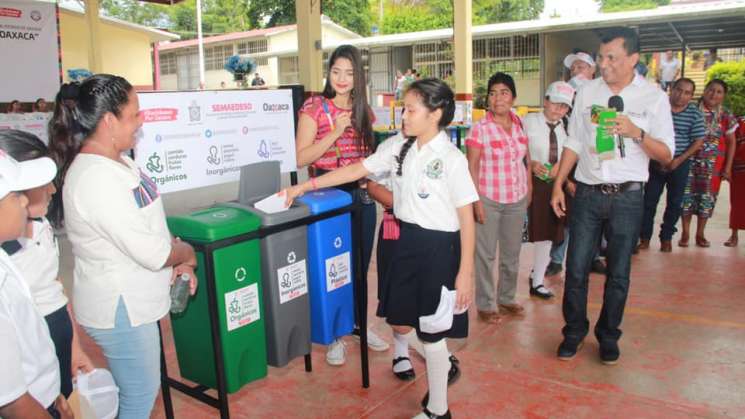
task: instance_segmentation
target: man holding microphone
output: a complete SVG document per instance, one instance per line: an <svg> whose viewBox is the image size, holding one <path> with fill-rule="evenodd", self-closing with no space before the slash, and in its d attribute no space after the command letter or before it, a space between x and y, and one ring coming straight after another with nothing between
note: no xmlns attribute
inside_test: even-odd
<svg viewBox="0 0 745 419"><path fill-rule="evenodd" d="M643 207L643 185L648 179L648 167L650 159L666 164L671 161L674 149L674 131L668 98L662 91L635 74L634 68L639 59L639 43L637 33L632 28L611 28L602 35L597 61L601 76L579 88L569 125L571 136L566 143L552 194L551 204L558 217L564 216L566 208L562 186L575 163L577 186L570 222L570 239L567 260L567 272L563 297L564 339L556 352L560 360L569 360L575 356L589 330L587 311L588 278L591 263L603 224L608 228L607 268L602 310L593 331L600 344L600 360L606 364L615 364L620 356L618 341L621 335L620 328L629 288L631 256L639 236ZM622 107L626 110L608 121L607 133L614 137L614 149L601 155L596 150L598 123L593 116L593 107L608 107L610 98L617 110Z"/></svg>

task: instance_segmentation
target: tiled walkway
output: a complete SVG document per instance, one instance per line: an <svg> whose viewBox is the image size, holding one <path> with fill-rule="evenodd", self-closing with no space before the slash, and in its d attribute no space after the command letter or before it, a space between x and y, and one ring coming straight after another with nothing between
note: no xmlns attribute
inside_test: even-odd
<svg viewBox="0 0 745 419"><path fill-rule="evenodd" d="M533 255L530 244L523 248L518 299L527 309L523 319L509 319L493 327L478 321L472 311L470 335L466 342L450 342L461 362L463 376L449 391L451 412L458 418L745 418L745 243L735 250L721 246L728 234L726 228L727 204L722 204L708 231L711 249L674 247L673 254L661 254L655 238L650 249L634 257L630 295L624 321L620 363L606 367L599 362L596 341L589 337L579 355L570 362L559 362L554 354L561 337L561 274L547 281L560 297L547 302L528 298L527 276ZM413 355L417 379L406 383L396 380L391 372L391 353L370 352L371 388L361 389L359 366L359 345L349 337L347 365L335 368L324 363L325 347L313 346L314 371L306 374L302 358L294 361L286 368L269 370L268 378L250 384L229 398L232 418L408 418L419 412L419 402L427 389L423 360ZM178 419L218 417L216 411L173 390L176 415ZM589 311L592 323L597 317L603 289L603 277L592 274ZM173 376L179 371L170 339L166 344L168 366ZM379 319L372 317L374 329L390 341L390 330ZM374 264L370 276L370 296L375 296ZM164 417L160 400L153 413L155 419Z"/></svg>

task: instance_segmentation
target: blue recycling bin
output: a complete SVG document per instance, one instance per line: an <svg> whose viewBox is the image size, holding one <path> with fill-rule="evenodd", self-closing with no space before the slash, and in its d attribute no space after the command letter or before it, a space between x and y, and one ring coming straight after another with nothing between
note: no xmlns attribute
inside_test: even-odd
<svg viewBox="0 0 745 419"><path fill-rule="evenodd" d="M310 224L308 228L308 255L311 320L311 339L314 343L328 345L336 338L350 334L353 330L355 321L354 310L352 251L351 214L346 213ZM298 199L310 209L311 214L319 214L350 205L353 199L349 193L336 189L321 189L304 195Z"/></svg>

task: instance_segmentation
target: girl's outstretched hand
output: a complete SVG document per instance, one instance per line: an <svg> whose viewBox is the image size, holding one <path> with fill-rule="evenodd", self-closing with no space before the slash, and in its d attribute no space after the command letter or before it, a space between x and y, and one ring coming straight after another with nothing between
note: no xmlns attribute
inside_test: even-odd
<svg viewBox="0 0 745 419"><path fill-rule="evenodd" d="M287 207L291 206L295 199L303 195L304 193L303 184L293 186L289 187L277 193L280 196L285 196L285 206Z"/></svg>

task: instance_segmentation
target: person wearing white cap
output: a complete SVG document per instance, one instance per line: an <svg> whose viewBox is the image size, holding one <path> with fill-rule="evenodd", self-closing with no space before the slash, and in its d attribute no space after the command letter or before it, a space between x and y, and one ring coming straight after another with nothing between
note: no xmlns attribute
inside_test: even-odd
<svg viewBox="0 0 745 419"><path fill-rule="evenodd" d="M593 80L596 68L595 62L589 54L580 51L566 56L563 62L565 67L570 71L570 79L568 82L573 88L577 89L589 81Z"/></svg>
<svg viewBox="0 0 745 419"><path fill-rule="evenodd" d="M68 311L68 300L59 275L59 247L51 223L46 217L51 198L57 192L52 180L40 186L23 191L29 202L27 209L28 215L27 226L22 237L2 243L2 247L22 274L29 287L34 302L38 311L44 318L49 330L60 366L61 394L68 398L73 390L73 378L79 371L90 372L94 367L80 345L75 326ZM4 130L0 136L0 149L18 161L23 162L49 156L48 148L38 137L30 133L18 130Z"/></svg>
<svg viewBox="0 0 745 419"><path fill-rule="evenodd" d="M564 217L560 218L553 213L550 204L552 189L552 183L558 171L560 154L567 139L567 132L563 120L572 106L575 90L568 82L556 81L549 86L546 92L543 111L526 115L523 119L523 125L528 138L528 145L531 158L530 166L533 177L532 203L528 210L528 241L534 243L534 259L533 270L530 276L530 295L545 299L553 298L553 293L544 286L544 276L550 261L551 243L558 243L564 240Z"/></svg>
<svg viewBox="0 0 745 419"><path fill-rule="evenodd" d="M0 377L0 416L7 419L36 417L71 418L72 414L64 398L60 393L60 380L59 365L47 325L34 304L28 285L5 251L0 248L0 347L0 364L4 367ZM21 191L41 186L52 181L56 173L56 166L50 158L39 158L20 163L0 149L0 242L14 240L22 236L26 228L28 199Z"/></svg>

